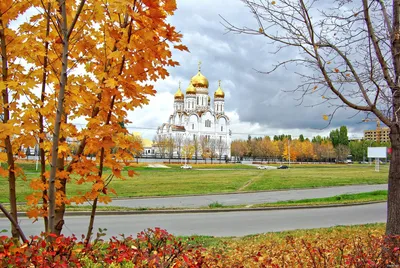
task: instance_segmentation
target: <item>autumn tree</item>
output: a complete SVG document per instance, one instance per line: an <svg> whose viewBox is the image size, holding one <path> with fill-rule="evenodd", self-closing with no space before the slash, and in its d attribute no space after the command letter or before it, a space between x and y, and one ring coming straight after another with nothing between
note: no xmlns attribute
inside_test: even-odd
<svg viewBox="0 0 400 268"><path fill-rule="evenodd" d="M174 142L178 158L181 158L181 151L183 143L184 138L183 134L178 134L173 138L174 140Z"/></svg>
<svg viewBox="0 0 400 268"><path fill-rule="evenodd" d="M211 163L213 163L213 159L216 159L218 157L217 144L217 140L215 138L211 138L209 141L209 148Z"/></svg>
<svg viewBox="0 0 400 268"><path fill-rule="evenodd" d="M200 147L200 143L199 139L197 135L194 135L193 137L192 144L193 142L194 154L196 164L198 159Z"/></svg>
<svg viewBox="0 0 400 268"><path fill-rule="evenodd" d="M299 155L299 141L296 139L293 140L285 139L282 141L283 148L282 157L288 161L296 161Z"/></svg>
<svg viewBox="0 0 400 268"><path fill-rule="evenodd" d="M271 140L269 152L270 152L270 157L274 160L272 161L276 161L279 158L281 154L280 155L278 142L279 141Z"/></svg>
<svg viewBox="0 0 400 268"><path fill-rule="evenodd" d="M59 234L63 228L65 204L93 201L93 208L87 238L89 242L97 202L107 202L111 200L107 194L113 190L108 185L113 178L123 178L121 170L140 150L141 142L132 139L124 126L127 121L127 112L148 103L148 96L156 94L151 82L168 75L166 67L179 65L172 58L171 49L187 50L180 42L181 36L167 21L167 17L173 15L177 5L174 0L146 1L142 0L98 2L90 0L72 1L2 1L0 5L1 11L1 26L0 30L3 72L1 81L3 125L1 141L7 148L7 140L13 137L13 143L6 153L13 156L18 148L32 146L32 135L39 141L42 167L41 177L30 181L35 193L28 197L28 203L33 206L28 215L35 218L41 216L49 219L47 230ZM91 184L90 190L82 195L67 197L66 183ZM12 204L15 196L15 178L19 171L10 158L9 169L10 195ZM27 17L26 22L18 25L16 32L6 27L21 14ZM88 124L79 130L70 122L77 117L85 118ZM78 145L73 155L66 138L76 140ZM23 97L22 105L10 105L9 91L12 90L15 103ZM48 159L52 165L50 173L44 170ZM111 169L111 174L103 174L105 166ZM7 70L13 70L12 84ZM12 205L11 214L16 217L16 210ZM36 94L33 87L41 88L41 92ZM88 159L86 155L95 155L95 159ZM50 140L45 133L53 133ZM21 65L17 58L28 64ZM10 115L20 120L10 120ZM33 13L25 13L30 7ZM66 162L71 156L73 161Z"/></svg>
<svg viewBox="0 0 400 268"><path fill-rule="evenodd" d="M238 160L242 159L248 152L247 142L243 140L233 140L231 144L231 155L233 156Z"/></svg>
<svg viewBox="0 0 400 268"><path fill-rule="evenodd" d="M184 159L185 159L185 164L187 159L192 159L193 156L195 152L194 141L187 137L186 136L183 140L183 145L181 150L181 154Z"/></svg>
<svg viewBox="0 0 400 268"><path fill-rule="evenodd" d="M210 142L209 138L207 136L201 135L200 138L199 144L201 152L202 159L206 160L204 161L206 162L208 158L210 158L211 155Z"/></svg>
<svg viewBox="0 0 400 268"><path fill-rule="evenodd" d="M27 139L26 133L21 129L22 123L19 117L23 107L17 104L25 92L32 90L34 83L30 73L19 59L24 54L23 51L29 51L29 46L23 42L23 38L19 35L18 30L10 28L11 23L16 20L20 14L25 13L31 6L23 1L11 1L9 0L0 2L0 49L1 59L0 88L1 94L0 117L1 121L0 140L1 151L0 154L0 162L7 162L7 168L0 167L0 176L8 178L8 186L10 205L10 216L14 224L18 222L17 211L17 205L16 182L17 178L23 176L23 171L15 164L15 154L23 156L23 152L19 151L23 144L26 147L35 146L35 140L31 138ZM12 224L11 232L14 238L22 237L16 225Z"/></svg>
<svg viewBox="0 0 400 268"><path fill-rule="evenodd" d="M263 153L262 150L261 144L262 138L258 137L255 137L248 141L249 151L249 153L253 159L254 160L257 158L261 158Z"/></svg>
<svg viewBox="0 0 400 268"><path fill-rule="evenodd" d="M315 156L318 161L330 161L330 159L334 158L335 154L334 148L330 139L326 137L322 138L321 136L315 136L317 137L313 137L312 142Z"/></svg>
<svg viewBox="0 0 400 268"><path fill-rule="evenodd" d="M315 159L314 148L313 144L307 139L304 139L304 137L302 141L299 137L298 147L297 149L299 153L298 156L298 157L300 161L309 161Z"/></svg>
<svg viewBox="0 0 400 268"><path fill-rule="evenodd" d="M261 151L261 155L262 159L266 159L275 158L277 157L279 153L278 152L277 142L272 140L271 140L269 136L265 136L260 142L259 147L260 145Z"/></svg>
<svg viewBox="0 0 400 268"><path fill-rule="evenodd" d="M169 159L173 158L173 156L175 148L175 142L174 138L170 137L167 137L165 143L166 141L166 148L167 154Z"/></svg>
<svg viewBox="0 0 400 268"><path fill-rule="evenodd" d="M221 162L221 160L225 150L227 147L226 141L224 140L220 137L221 138L217 138L216 143L216 149L219 160L220 164Z"/></svg>
<svg viewBox="0 0 400 268"><path fill-rule="evenodd" d="M288 0L271 1L267 0L241 0L253 15L257 24L257 28L239 27L225 20L227 30L264 37L268 42L272 41L279 52L284 52L287 47L295 49L301 54L295 58L290 58L280 62L267 73L291 64L296 64L296 74L300 75L300 81L296 91L302 96L313 94L319 98L322 102L330 105L334 110L325 114L324 119L331 120L339 107L347 107L363 113L367 116L372 114L390 128L390 137L392 148L392 155L388 181L388 201L386 233L389 235L400 234L400 96L400 33L400 0L362 1L320 1ZM298 66L304 67L299 70Z"/></svg>
<svg viewBox="0 0 400 268"><path fill-rule="evenodd" d="M161 158L164 158L167 150L167 146L166 139L165 137L160 135L156 135L153 140L153 145L156 149Z"/></svg>

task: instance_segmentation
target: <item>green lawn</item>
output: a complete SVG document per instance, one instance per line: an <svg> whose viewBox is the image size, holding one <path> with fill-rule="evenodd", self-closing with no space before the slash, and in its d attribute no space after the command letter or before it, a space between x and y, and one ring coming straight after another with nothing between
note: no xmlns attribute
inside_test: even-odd
<svg viewBox="0 0 400 268"><path fill-rule="evenodd" d="M321 166L320 168L315 166L308 167L305 165L300 168L296 166L293 168L285 170L265 170L263 175L258 177L254 177L252 183L244 190L253 191L295 188L308 188L330 186L348 185L355 184L365 184L386 183L388 174L388 165L384 166L381 166L381 172L374 172L374 166L364 165L366 166L340 165L332 165L331 167Z"/></svg>
<svg viewBox="0 0 400 268"><path fill-rule="evenodd" d="M295 200L272 202L274 203L267 203L248 205L247 204L230 206L225 206L219 202L209 203L208 207L204 207L204 209L213 209L236 208L251 208L274 207L302 206L309 206L330 205L335 204L339 205L348 204L356 204L368 202L381 201L387 201L387 190L378 190L376 191L368 192L353 194L345 194L339 195L323 198L315 198Z"/></svg>
<svg viewBox="0 0 400 268"><path fill-rule="evenodd" d="M222 165L226 168L219 170L205 170L219 167L219 165L193 165L194 170L181 170L178 165L171 165L170 169L141 167L134 168L139 175L124 181L116 179L111 183L111 187L115 188L119 197L159 196L222 193L300 188L320 187L359 184L372 184L387 183L388 165L381 166L381 172L375 172L373 166L365 165L295 165L289 170L259 170L254 167L234 164L236 165ZM32 168L26 167L27 181L18 180L17 185L18 201L23 202L26 195L31 192L29 185L30 178L38 177L38 173ZM7 202L8 190L7 178L0 178L0 202ZM69 196L83 191L91 186L68 184L67 189ZM125 176L128 171L124 171Z"/></svg>
<svg viewBox="0 0 400 268"><path fill-rule="evenodd" d="M248 204L230 206L226 206L221 203L217 202L210 203L207 207L201 207L198 209L218 209L241 208L251 208L274 207L311 206L326 205L336 204L338 205L347 204L356 204L377 201L387 201L387 190L379 190L377 191L354 194L346 194L323 198L317 198L296 200L282 201L270 203L247 205ZM155 210L164 210L159 208L152 208L146 207L140 208L136 208L113 206L105 206L101 205L97 207L97 211L132 211ZM70 206L67 206L66 211L90 211L92 207L90 206L81 206L74 205ZM18 211L27 211L29 207L23 203L18 206ZM181 210L185 208L168 208L167 210ZM9 205L5 205L6 209L10 209Z"/></svg>

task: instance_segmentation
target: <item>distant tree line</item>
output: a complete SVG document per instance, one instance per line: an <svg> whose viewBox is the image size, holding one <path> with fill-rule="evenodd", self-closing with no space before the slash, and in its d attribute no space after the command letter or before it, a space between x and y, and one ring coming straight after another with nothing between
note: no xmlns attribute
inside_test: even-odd
<svg viewBox="0 0 400 268"><path fill-rule="evenodd" d="M287 161L300 161L304 162L309 161L319 161L323 162L338 161L345 161L350 154L352 157L353 161L361 161L367 159L367 148L380 146L385 147L390 147L390 143L382 143L366 140L349 141L347 126L342 126L338 129L332 130L328 137L315 136L310 140L301 134L297 139L293 139L291 135L274 135L272 139L268 136L262 137L254 137L248 136L247 140L239 139L233 141L231 145L231 155L237 159L249 158L251 159Z"/></svg>
<svg viewBox="0 0 400 268"><path fill-rule="evenodd" d="M181 134L180 136L179 134L174 136L165 136L157 135L153 140L153 146L155 150L155 157L166 158L170 159L177 158L196 159L201 159L205 160L210 159L211 163L214 160L220 160L218 161L226 160L226 152L228 145L224 139L220 139L204 135L196 136L192 139Z"/></svg>

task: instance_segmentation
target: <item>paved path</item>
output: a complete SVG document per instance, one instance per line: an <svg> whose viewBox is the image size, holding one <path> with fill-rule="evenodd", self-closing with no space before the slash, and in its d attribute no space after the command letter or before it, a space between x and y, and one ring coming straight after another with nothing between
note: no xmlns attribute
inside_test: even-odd
<svg viewBox="0 0 400 268"><path fill-rule="evenodd" d="M196 234L200 235L223 236L241 236L260 233L299 229L304 229L324 227L329 227L339 225L350 225L380 222L385 222L386 216L386 203L343 207L325 208L294 209L269 211L257 211L214 213L191 213L127 215L97 216L95 222L95 232L99 228L107 228L106 234L106 238L119 234L134 235L147 228L160 227L175 235L191 235ZM86 227L89 221L89 216L77 216L75 217L66 217L63 232L66 235L76 234L79 238L81 234L86 233ZM31 235L38 234L43 230L43 226L42 222L31 223L32 221L26 218L20 218L21 225L26 235ZM4 218L0 220L0 230L6 229L9 230L9 222Z"/></svg>
<svg viewBox="0 0 400 268"><path fill-rule="evenodd" d="M237 194L228 194L193 196L172 197L158 198L145 198L123 199L114 200L107 205L137 208L194 208L205 207L214 202L218 202L224 205L260 204L262 203L313 198L329 197L342 194L368 192L378 190L387 190L387 184L381 184L379 185L367 185L345 186L321 188L297 190L274 191L268 192L243 193Z"/></svg>

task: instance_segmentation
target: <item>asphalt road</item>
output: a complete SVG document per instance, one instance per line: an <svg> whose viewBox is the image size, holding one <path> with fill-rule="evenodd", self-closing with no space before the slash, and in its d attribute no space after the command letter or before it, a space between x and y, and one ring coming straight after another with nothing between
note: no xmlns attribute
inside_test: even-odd
<svg viewBox="0 0 400 268"><path fill-rule="evenodd" d="M193 208L206 207L210 204L216 202L227 205L258 204L272 202L303 199L310 198L315 198L328 197L343 194L366 192L378 190L387 190L387 184L382 184L378 185L365 185L345 186L321 188L296 190L275 191L265 192L246 193L234 194L213 195L191 196L156 198L144 198L122 199L116 199L107 205L136 208Z"/></svg>
<svg viewBox="0 0 400 268"><path fill-rule="evenodd" d="M263 211L229 212L221 213L187 213L165 214L156 214L97 216L95 222L95 231L99 228L107 228L107 234L106 238L112 236L120 234L131 235L135 235L139 232L147 228L160 227L175 235L191 235L196 234L200 235L223 236L241 236L260 233L299 229L306 229L324 227L329 227L339 225L350 225L381 222L385 222L386 218L386 203L373 204L345 207L321 208L298 209ZM89 216L77 216L73 217L66 217L66 222L63 231L64 235L71 235L73 232L77 237L86 232L86 227L89 220ZM26 235L30 235L39 234L43 229L43 225L40 221L32 224L30 219L25 218L21 218L20 223ZM3 218L0 221L0 230L9 229L9 222Z"/></svg>

